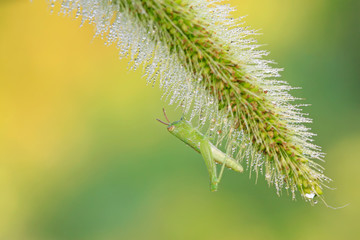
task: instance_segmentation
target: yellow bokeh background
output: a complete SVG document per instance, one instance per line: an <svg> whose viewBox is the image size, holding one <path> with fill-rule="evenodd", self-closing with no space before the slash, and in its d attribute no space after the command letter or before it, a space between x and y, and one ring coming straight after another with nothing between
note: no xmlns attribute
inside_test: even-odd
<svg viewBox="0 0 360 240"><path fill-rule="evenodd" d="M292 85L304 88L292 92L295 96L304 98L313 105L305 109L315 121L310 127L319 135L314 139L326 151L326 173L335 180L331 185L337 190L325 192L329 204L339 206L350 203L348 207L338 210L329 209L320 204L313 207L299 199L295 201L285 194L277 198L274 188L269 188L261 177L257 184L245 174L239 174L227 171L217 193L209 193L207 172L200 156L173 137L155 119L162 116L161 108L165 106L171 119L176 120L181 114L161 99L161 93L157 87L146 86L142 70L129 71L128 59L118 60L118 50L113 46L106 46L101 38L93 38L94 28L87 24L80 28L80 20L51 13L45 0L0 1L0 240L53 240L178 239L355 239L360 237L359 223L360 219L359 194L360 144L360 75L358 57L360 53L359 1L320 0L316 1L255 0L227 1L238 9L233 16L248 15L246 23L265 34L258 37L261 43L267 43L266 49L271 51L270 59L275 59L285 70L282 77Z"/></svg>

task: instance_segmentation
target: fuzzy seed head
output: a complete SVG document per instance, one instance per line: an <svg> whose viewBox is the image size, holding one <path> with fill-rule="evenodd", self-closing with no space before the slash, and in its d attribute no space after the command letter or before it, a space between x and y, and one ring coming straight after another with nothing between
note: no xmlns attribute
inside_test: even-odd
<svg viewBox="0 0 360 240"><path fill-rule="evenodd" d="M312 121L298 108L306 105L291 105L296 98L290 95L289 90L294 89L285 82L277 79L281 69L271 67L273 62L263 58L269 53L259 49L254 38L257 32L243 26L243 18L236 19L230 18L229 14L233 9L226 5L219 5L217 1L195 0L189 1L179 0L49 0L52 7L55 2L61 2L60 12L82 18L82 22L88 21L94 24L96 29L95 35L106 38L106 44L116 44L122 57L130 55L132 68L137 69L141 64L144 69L147 83L153 85L157 83L163 91L162 98L173 104L180 106L186 116L211 138L215 145L222 148L236 160L246 162L250 173L264 173L269 184L274 185L279 195L283 187L295 197L296 190L307 200L312 200L314 196L322 196L322 189L329 180L323 173L323 168L315 161L323 159L323 154L318 146L312 143L312 134L304 124Z"/></svg>

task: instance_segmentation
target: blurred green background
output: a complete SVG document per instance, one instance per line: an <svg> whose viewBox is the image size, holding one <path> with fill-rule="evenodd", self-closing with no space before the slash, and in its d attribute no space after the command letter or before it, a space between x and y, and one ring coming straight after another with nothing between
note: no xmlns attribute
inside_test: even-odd
<svg viewBox="0 0 360 240"><path fill-rule="evenodd" d="M257 184L245 174L239 174L227 171L217 193L209 193L208 176L201 156L167 133L164 126L154 120L162 116L161 107L166 106L170 119L175 120L181 115L159 99L161 94L157 87L146 86L142 71L128 71L127 58L119 61L116 47L105 47L102 39L93 39L93 26L79 27L79 21L49 13L45 0L0 1L0 240L72 240L163 239L351 239L360 238L359 224L360 220L359 192L360 174L360 58L360 0L340 0L233 0L229 2L238 9L233 16L248 15L247 23L265 34L258 38L271 52L270 58L276 60L285 70L282 77L292 85L304 87L291 93L313 105L305 109L315 121L310 127L319 135L315 140L327 154L325 166L327 175L335 180L331 185L338 190L325 192L329 205L340 206L350 202L349 207L339 210L331 210L320 204L313 207L299 199L293 202L289 196L277 197L273 188L269 188L262 177Z"/></svg>

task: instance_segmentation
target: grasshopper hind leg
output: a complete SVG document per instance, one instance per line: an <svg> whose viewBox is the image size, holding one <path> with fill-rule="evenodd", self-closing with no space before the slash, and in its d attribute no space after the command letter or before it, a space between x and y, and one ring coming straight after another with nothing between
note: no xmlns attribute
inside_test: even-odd
<svg viewBox="0 0 360 240"><path fill-rule="evenodd" d="M211 193L212 192L216 192L218 190L218 186L219 182L216 178L216 180L209 180L211 181L210 186Z"/></svg>
<svg viewBox="0 0 360 240"><path fill-rule="evenodd" d="M209 140L205 139L200 142L200 150L202 157L203 157L209 173L210 181L210 190L213 192L217 191L219 182L219 178L217 177L217 173L216 164L212 155L211 148L211 144L210 146Z"/></svg>

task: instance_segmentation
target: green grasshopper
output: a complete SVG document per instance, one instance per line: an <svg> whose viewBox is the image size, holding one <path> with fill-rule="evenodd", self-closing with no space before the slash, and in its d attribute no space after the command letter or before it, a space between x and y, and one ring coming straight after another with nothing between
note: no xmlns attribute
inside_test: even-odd
<svg viewBox="0 0 360 240"><path fill-rule="evenodd" d="M239 172L243 172L243 168L237 161L226 154L214 146L206 136L201 133L182 117L179 121L177 121L170 123L168 118L164 109L163 108L164 115L168 123L166 123L158 119L157 120L162 123L168 126L167 129L169 132L201 154L204 160L209 173L210 181L210 189L212 192L217 191L219 182L220 182L225 166L235 171ZM218 178L217 172L216 163L223 164Z"/></svg>

